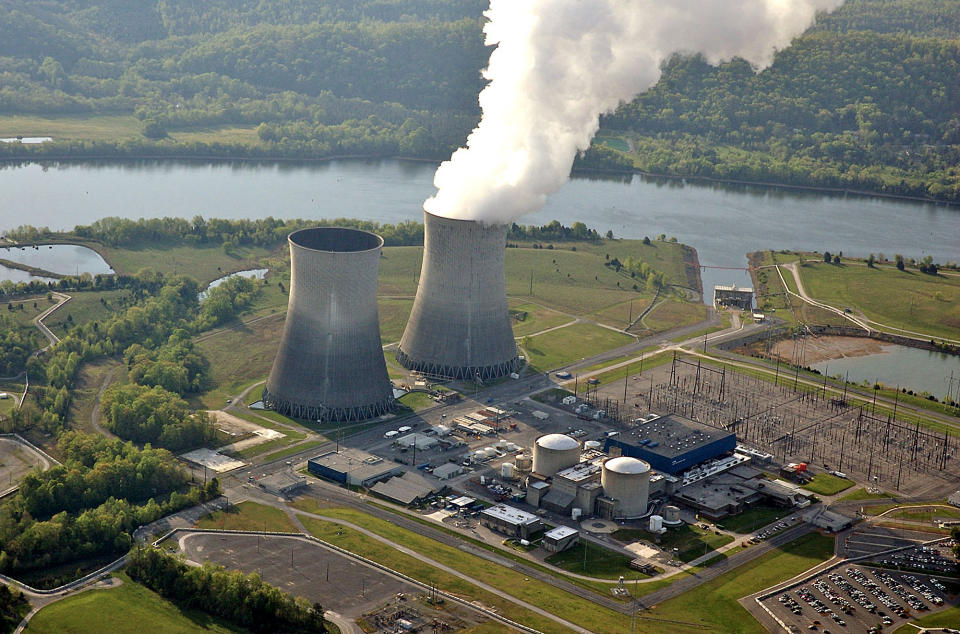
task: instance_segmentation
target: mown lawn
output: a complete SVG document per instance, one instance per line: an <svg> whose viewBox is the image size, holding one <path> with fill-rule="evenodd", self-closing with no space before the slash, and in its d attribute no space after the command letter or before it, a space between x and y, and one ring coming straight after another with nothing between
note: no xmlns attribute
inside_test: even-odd
<svg viewBox="0 0 960 634"><path fill-rule="evenodd" d="M668 300L659 304L649 314L645 316L640 325L644 326L652 333L660 332L694 324L706 319L707 309L706 305L674 300Z"/></svg>
<svg viewBox="0 0 960 634"><path fill-rule="evenodd" d="M772 522L790 514L793 510L777 507L758 506L749 509L735 516L729 517L721 521L724 528L734 532L743 534L755 531Z"/></svg>
<svg viewBox="0 0 960 634"><path fill-rule="evenodd" d="M171 246L124 248L119 248L97 245L96 249L118 273L133 274L145 267L159 272L187 275L197 280L203 287L211 281L233 272L250 269L261 268L261 260L268 257L275 250L256 246L241 246L234 248L229 255L219 245L203 246Z"/></svg>
<svg viewBox="0 0 960 634"><path fill-rule="evenodd" d="M669 551L674 548L678 550L677 558L684 562L689 562L733 541L733 537L726 534L717 535L711 530L703 529L696 525L683 524L681 527L668 529L660 538L660 545ZM647 541L654 541L648 537Z"/></svg>
<svg viewBox="0 0 960 634"><path fill-rule="evenodd" d="M224 511L216 511L200 518L196 525L199 528L210 528L230 530L267 531L278 532L299 532L288 516L279 509L248 501L244 501Z"/></svg>
<svg viewBox="0 0 960 634"><path fill-rule="evenodd" d="M801 487L820 495L834 495L854 486L854 482L850 480L825 473L821 473L815 475L812 481Z"/></svg>
<svg viewBox="0 0 960 634"><path fill-rule="evenodd" d="M512 300L510 307L511 322L515 336L520 337L568 323L574 318L530 302L522 303Z"/></svg>
<svg viewBox="0 0 960 634"><path fill-rule="evenodd" d="M960 623L960 606L953 606L942 611L922 617L902 626L893 632L903 634L910 634L922 631L917 626L924 628L943 628L948 627L956 629Z"/></svg>
<svg viewBox="0 0 960 634"><path fill-rule="evenodd" d="M216 634L248 631L197 610L183 610L154 592L132 581L123 573L116 575L123 583L118 588L90 590L69 596L42 609L32 618L26 631L38 634L87 634L91 632L110 633L174 632Z"/></svg>
<svg viewBox="0 0 960 634"><path fill-rule="evenodd" d="M522 338L520 343L526 352L530 366L539 371L547 371L596 354L635 342L632 337L606 328L586 323L579 323L539 335Z"/></svg>
<svg viewBox="0 0 960 634"><path fill-rule="evenodd" d="M677 597L654 607L648 614L653 617L695 623L700 627L731 634L754 633L760 634L765 631L760 625L737 601L743 597L790 578L831 557L833 553L833 539L814 533L804 536ZM686 631L682 628L653 625L649 631L659 632Z"/></svg>
<svg viewBox="0 0 960 634"><path fill-rule="evenodd" d="M869 268L863 265L853 264L831 265L820 263L801 267L800 272L806 291L813 297L839 308L850 307L881 323L894 327L924 333L931 337L960 339L960 278L928 275L915 270L900 271L892 267Z"/></svg>
<svg viewBox="0 0 960 634"><path fill-rule="evenodd" d="M582 541L575 546L565 551L545 557L546 562L569 572L607 579L617 579L621 576L630 577L635 577L637 573L628 566L632 558L597 545L591 542Z"/></svg>

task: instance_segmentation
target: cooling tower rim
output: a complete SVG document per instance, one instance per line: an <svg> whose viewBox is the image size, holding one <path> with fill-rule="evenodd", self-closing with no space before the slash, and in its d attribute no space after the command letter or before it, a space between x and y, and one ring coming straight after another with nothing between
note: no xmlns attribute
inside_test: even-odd
<svg viewBox="0 0 960 634"><path fill-rule="evenodd" d="M455 223L459 223L465 225L487 227L505 227L509 225L507 223L489 222L484 220L456 218L440 215L423 209L425 216L435 219L440 222Z"/></svg>
<svg viewBox="0 0 960 634"><path fill-rule="evenodd" d="M641 460L632 457L624 456L608 459L603 465L603 468L608 471L621 474L640 474L649 472L651 468L649 464Z"/></svg>
<svg viewBox="0 0 960 634"><path fill-rule="evenodd" d="M567 451L575 449L579 449L579 443L571 437L563 434L555 433L542 436L536 440L536 444L540 447L547 449L562 451Z"/></svg>
<svg viewBox="0 0 960 634"><path fill-rule="evenodd" d="M371 232L347 227L311 227L292 232L287 238L291 246L303 250L324 253L362 253L379 250L383 247L384 241L382 237Z"/></svg>

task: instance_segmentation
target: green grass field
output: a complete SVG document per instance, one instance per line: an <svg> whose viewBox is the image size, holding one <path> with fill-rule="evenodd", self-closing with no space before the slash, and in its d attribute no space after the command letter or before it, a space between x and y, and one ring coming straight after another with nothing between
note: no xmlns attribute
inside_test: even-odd
<svg viewBox="0 0 960 634"><path fill-rule="evenodd" d="M852 481L825 473L821 473L815 475L812 481L802 487L817 494L827 496L834 495L850 488L856 484Z"/></svg>
<svg viewBox="0 0 960 634"><path fill-rule="evenodd" d="M689 562L733 541L733 537L725 534L717 535L711 530L703 529L696 525L684 524L677 528L671 528L664 534L659 537L659 544L669 552L674 548L678 550L677 558L684 562ZM653 543L657 539L654 535L642 529L621 529L611 534L614 538L625 543L641 540Z"/></svg>
<svg viewBox="0 0 960 634"><path fill-rule="evenodd" d="M262 260L272 254L275 250L254 246L238 246L229 255L219 246L171 246L128 248L119 248L97 245L89 245L96 249L118 273L135 274L138 270L146 268L161 272L187 275L197 280L202 287L211 281L233 272L250 269L261 268Z"/></svg>
<svg viewBox="0 0 960 634"><path fill-rule="evenodd" d="M573 317L555 311L538 305L534 303L511 300L510 305L511 321L515 337L521 337L572 322Z"/></svg>
<svg viewBox="0 0 960 634"><path fill-rule="evenodd" d="M893 632L896 634L912 634L925 631L917 628L952 628L956 629L960 623L960 606L953 606L939 612L922 617L902 626Z"/></svg>
<svg viewBox="0 0 960 634"><path fill-rule="evenodd" d="M412 392L402 396L399 400L401 404L415 411L417 411L431 407L437 404L429 395L421 392Z"/></svg>
<svg viewBox="0 0 960 634"><path fill-rule="evenodd" d="M586 323L578 323L563 328L539 335L521 338L521 346L526 350L528 360L531 366L538 371L547 371L608 350L629 344L635 341L632 337L606 328Z"/></svg>
<svg viewBox="0 0 960 634"><path fill-rule="evenodd" d="M905 509L886 515L895 519L900 519L927 522L932 522L934 518L953 519L960 519L960 509L950 506L936 506L938 507L923 508Z"/></svg>
<svg viewBox="0 0 960 634"><path fill-rule="evenodd" d="M756 559L673 599L667 601L650 610L649 616L697 624L690 631L705 629L732 634L765 632L758 622L738 603L738 599L792 577L831 557L833 553L833 539L814 533L802 537ZM651 632L682 632L688 630L683 627L650 622Z"/></svg>
<svg viewBox="0 0 960 634"><path fill-rule="evenodd" d="M399 342L409 317L413 303L412 299L399 299L381 298L378 302L378 310L382 345Z"/></svg>
<svg viewBox="0 0 960 634"><path fill-rule="evenodd" d="M690 325L703 321L707 316L707 309L706 305L670 300L659 302L657 306L640 321L634 330L644 329L644 334L650 334Z"/></svg>
<svg viewBox="0 0 960 634"><path fill-rule="evenodd" d="M18 136L50 136L56 139L113 140L126 137L139 136L142 123L133 116L117 115L89 115L53 116L47 117L36 115L2 115L0 119L0 136L5 137Z"/></svg>
<svg viewBox="0 0 960 634"><path fill-rule="evenodd" d="M738 533L744 534L752 532L772 522L790 514L792 510L778 507L757 506L749 509L737 515L723 519L721 522L725 529Z"/></svg>
<svg viewBox="0 0 960 634"><path fill-rule="evenodd" d="M672 354L665 352L643 360L642 366L639 360L638 360L620 368L613 369L602 373L594 377L599 381L599 385L605 385L614 382L623 380L628 375L633 377L633 391L641 391L644 387L644 378L641 371L652 369L665 364L672 360Z"/></svg>
<svg viewBox="0 0 960 634"><path fill-rule="evenodd" d="M196 524L197 528L282 532L299 532L288 516L282 511L276 508L247 501L243 501L225 511L216 511L200 518Z"/></svg>
<svg viewBox="0 0 960 634"><path fill-rule="evenodd" d="M0 306L3 315L11 317L16 325L24 327L34 328L33 319L39 315L44 311L57 303L56 297L48 301L45 295L39 295L22 298L18 298L12 301L3 302Z"/></svg>
<svg viewBox="0 0 960 634"><path fill-rule="evenodd" d="M810 296L839 308L850 307L872 319L889 326L925 333L929 337L960 339L960 277L932 276L913 270L900 271L892 267L869 268L863 265L853 264L830 265L819 263L805 266L800 269L804 286Z"/></svg>
<svg viewBox="0 0 960 634"><path fill-rule="evenodd" d="M263 457L264 462L268 462L284 458L299 452L315 448L326 443L326 441L311 441L287 448L267 455Z"/></svg>
<svg viewBox="0 0 960 634"><path fill-rule="evenodd" d="M43 322L57 335L63 337L69 329L76 325L80 325L97 320L105 320L120 311L124 305L124 300L132 297L132 292L125 290L116 290L112 291L99 291L77 292L71 293L71 299ZM43 303L48 303L44 298Z"/></svg>
<svg viewBox="0 0 960 634"><path fill-rule="evenodd" d="M872 493L863 488L858 488L841 497L840 500L871 500L889 498L894 497L890 494L885 492Z"/></svg>
<svg viewBox="0 0 960 634"><path fill-rule="evenodd" d="M154 592L132 581L122 573L115 576L123 582L118 588L90 590L68 596L42 609L32 618L26 631L38 634L86 634L92 632L107 632L121 634L139 634L145 631L216 634L248 631L197 610L183 610Z"/></svg>
<svg viewBox="0 0 960 634"><path fill-rule="evenodd" d="M637 572L629 567L632 558L586 541L582 541L575 546L565 551L545 557L546 562L569 572L607 579L617 579L621 576L629 578Z"/></svg>

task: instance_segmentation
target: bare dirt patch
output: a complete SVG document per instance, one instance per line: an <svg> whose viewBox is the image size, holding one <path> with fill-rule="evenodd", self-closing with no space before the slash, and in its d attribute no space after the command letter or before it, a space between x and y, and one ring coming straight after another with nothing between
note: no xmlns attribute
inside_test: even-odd
<svg viewBox="0 0 960 634"><path fill-rule="evenodd" d="M779 355L781 359L793 363L798 362L802 365L809 365L823 361L851 357L865 356L884 352L886 344L869 338L862 337L821 336L823 337L807 337L803 346L795 346L793 340L784 340L777 343L771 351L771 355Z"/></svg>

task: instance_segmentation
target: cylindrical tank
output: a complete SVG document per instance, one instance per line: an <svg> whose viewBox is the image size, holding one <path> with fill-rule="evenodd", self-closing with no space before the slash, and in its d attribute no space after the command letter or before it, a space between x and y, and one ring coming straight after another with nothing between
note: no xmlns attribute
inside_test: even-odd
<svg viewBox="0 0 960 634"><path fill-rule="evenodd" d="M663 518L658 515L652 515L649 519L649 531L657 533L663 529Z"/></svg>
<svg viewBox="0 0 960 634"><path fill-rule="evenodd" d="M532 456L528 455L520 455L515 459L516 466L519 471L528 472L532 470Z"/></svg>
<svg viewBox="0 0 960 634"><path fill-rule="evenodd" d="M664 522L668 524L676 524L681 521L680 516L680 510L678 507L671 505L664 507L664 511L663 518Z"/></svg>
<svg viewBox="0 0 960 634"><path fill-rule="evenodd" d="M501 477L507 479L514 479L514 464L509 462L501 464Z"/></svg>
<svg viewBox="0 0 960 634"><path fill-rule="evenodd" d="M361 420L381 415L394 409L395 402L382 351L378 315L377 294L378 272L383 239L375 234L347 228L311 228L294 232L288 237L291 259L288 310L280 345L263 394L264 405L282 414L310 420L333 421Z"/></svg>
<svg viewBox="0 0 960 634"><path fill-rule="evenodd" d="M599 450L602 445L599 441L593 440L589 440L584 443L584 449L594 449Z"/></svg>
<svg viewBox="0 0 960 634"><path fill-rule="evenodd" d="M397 361L407 369L459 379L489 379L509 374L520 366L509 317L506 297L504 263L507 226L447 218L425 212L424 252L420 280L413 307L396 355Z"/></svg>
<svg viewBox="0 0 960 634"><path fill-rule="evenodd" d="M534 446L532 466L533 472L545 476L551 476L563 469L578 464L580 457L580 445L576 440L569 436L554 433L539 437Z"/></svg>
<svg viewBox="0 0 960 634"><path fill-rule="evenodd" d="M630 457L624 456L610 459L604 462L601 474L601 483L605 497L617 500L614 516L619 519L627 519L640 517L646 513L649 495L650 465L643 461Z"/></svg>

